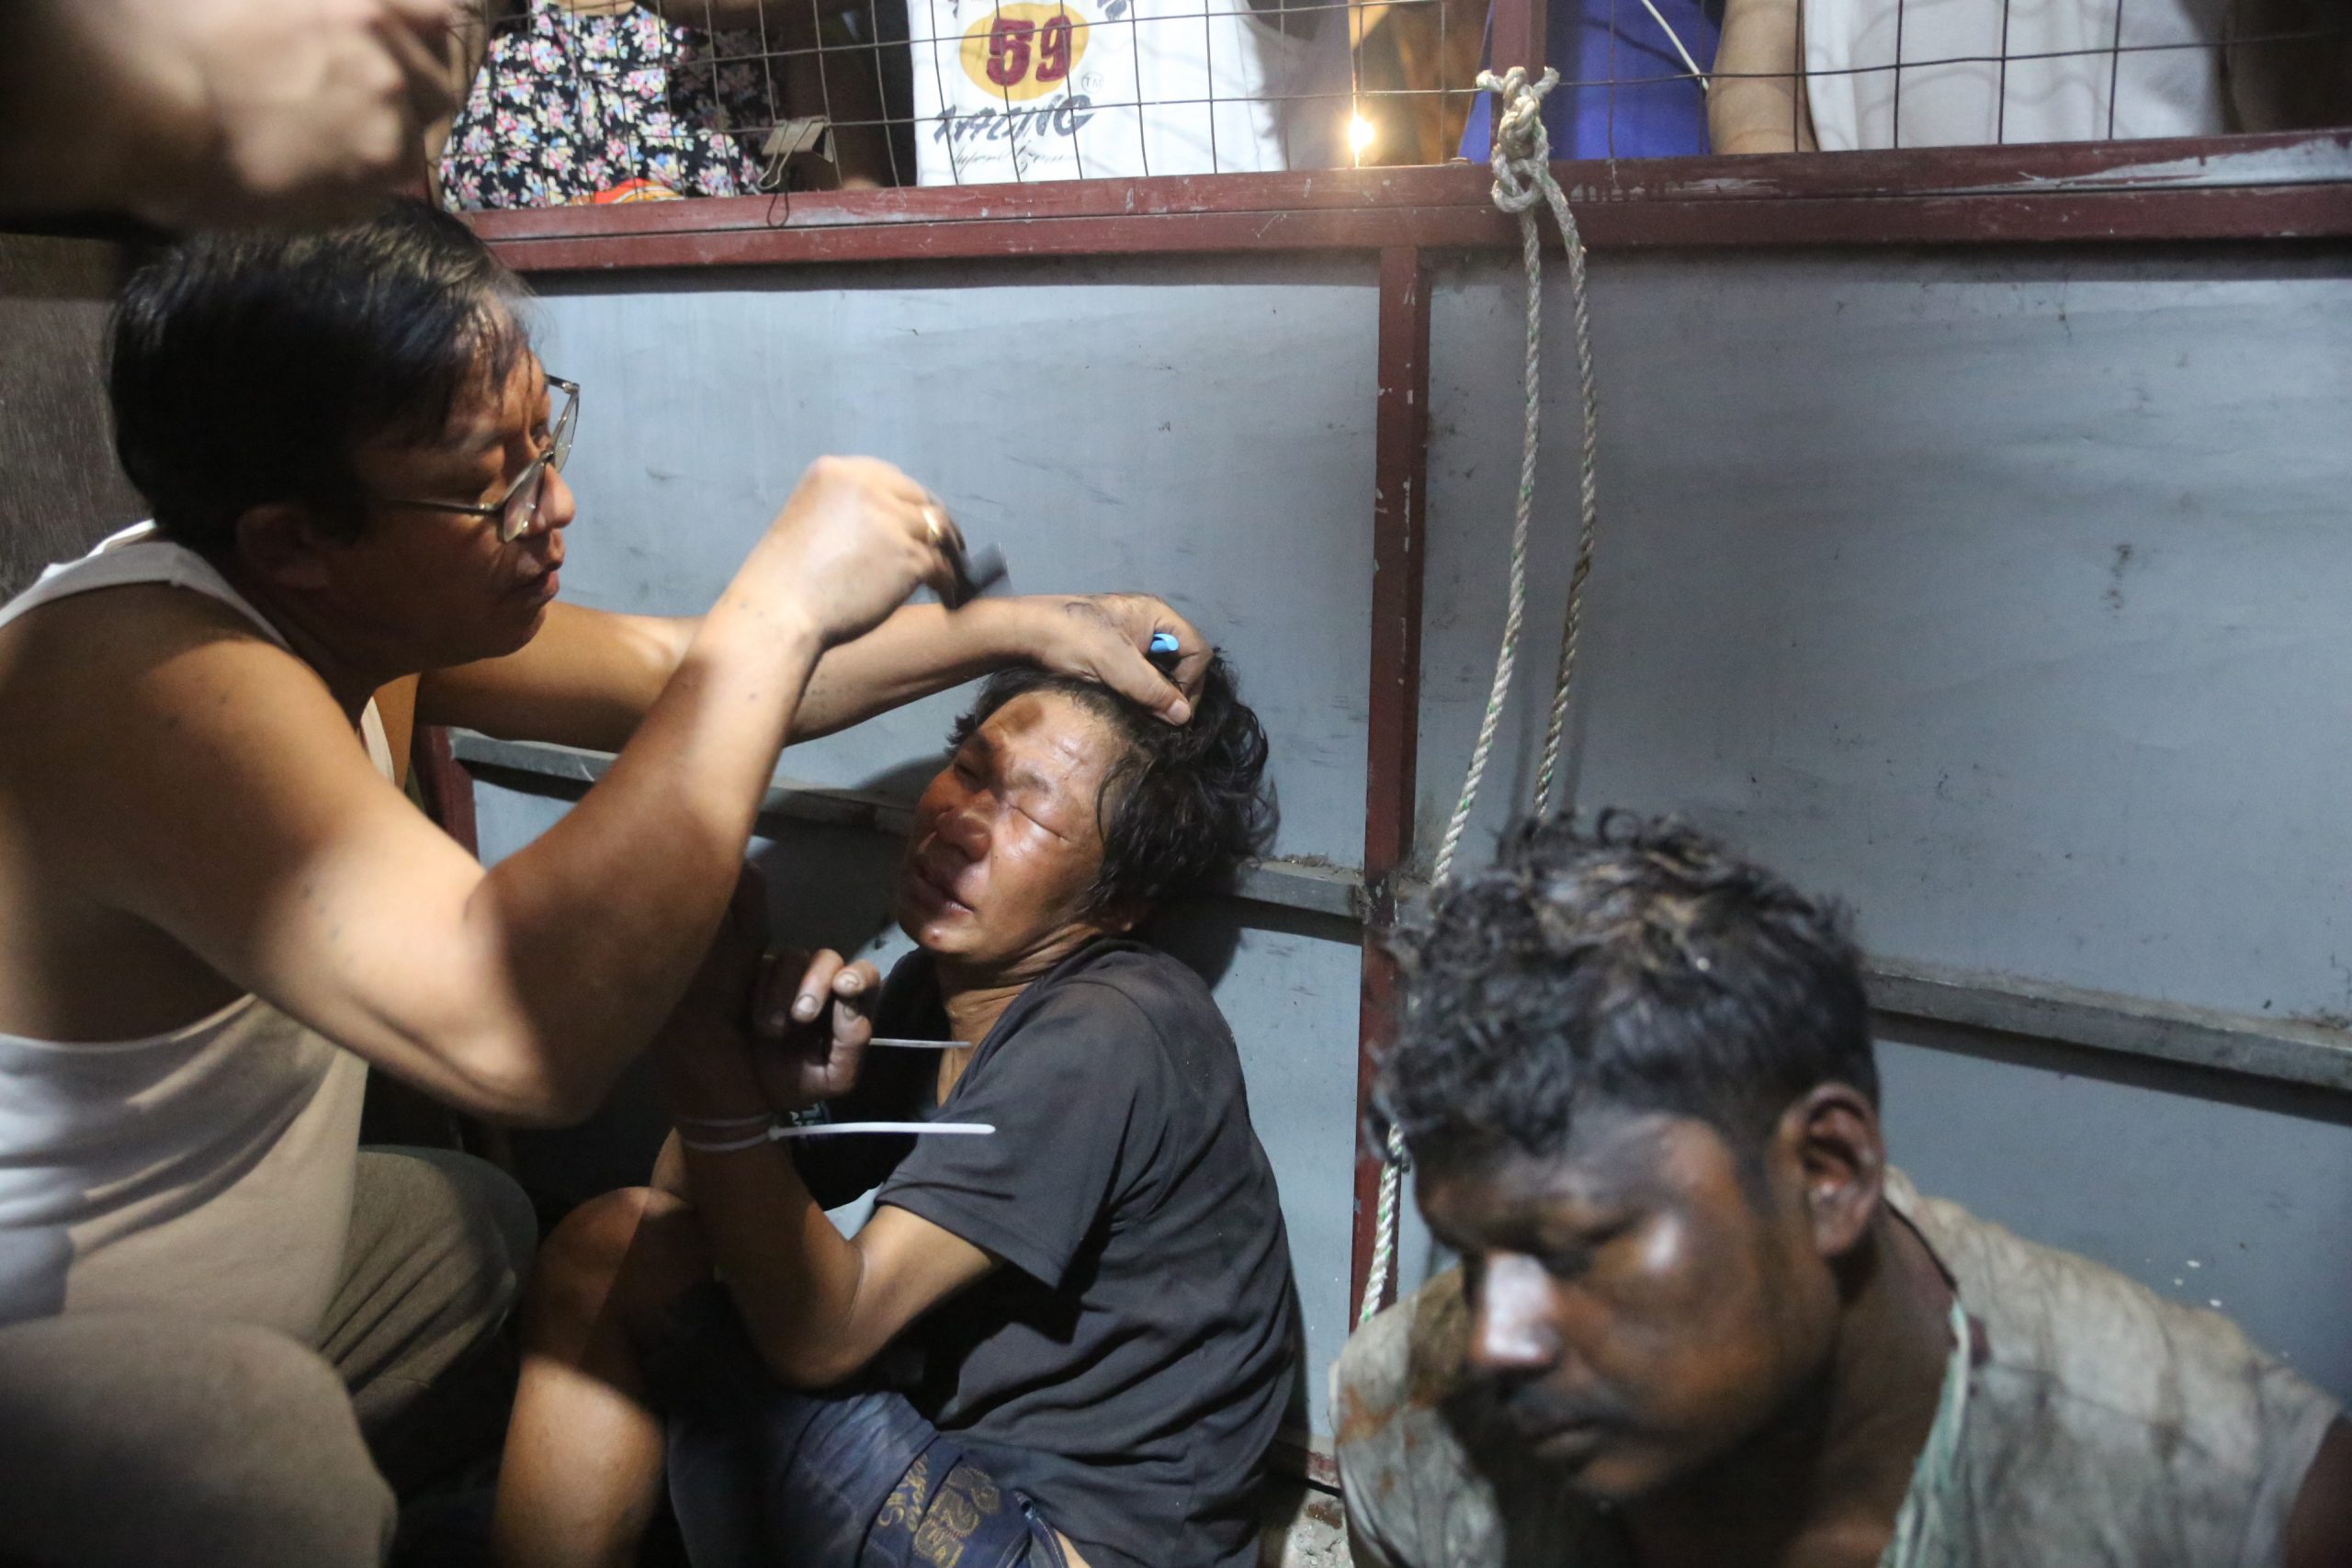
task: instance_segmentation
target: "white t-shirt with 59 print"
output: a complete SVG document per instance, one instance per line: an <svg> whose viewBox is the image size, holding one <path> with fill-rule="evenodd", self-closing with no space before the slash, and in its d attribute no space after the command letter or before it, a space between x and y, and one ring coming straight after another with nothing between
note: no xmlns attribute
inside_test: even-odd
<svg viewBox="0 0 2352 1568"><path fill-rule="evenodd" d="M1330 167L1343 161L1351 107L1347 11L1340 6L1295 7L1281 26L1261 18L1246 0L913 0L911 9L919 183L929 186Z"/></svg>

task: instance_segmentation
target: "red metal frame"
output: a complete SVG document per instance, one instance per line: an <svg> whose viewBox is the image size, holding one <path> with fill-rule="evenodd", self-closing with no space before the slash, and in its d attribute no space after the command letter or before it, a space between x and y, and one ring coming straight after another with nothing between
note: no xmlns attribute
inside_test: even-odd
<svg viewBox="0 0 2352 1568"><path fill-rule="evenodd" d="M1525 65L1532 74L1538 74L1548 57L1546 34L1548 6L1544 0L1492 0L1488 56L1498 74L1514 65Z"/></svg>
<svg viewBox="0 0 2352 1568"><path fill-rule="evenodd" d="M1374 566L1363 868L1368 907L1363 942L1350 1323L1361 1310L1363 1283L1374 1244L1383 1151L1370 1128L1371 1096L1379 1059L1394 1037L1399 976L1384 939L1395 909L1395 879L1408 866L1416 800L1424 563L1430 316L1427 265L1419 249L1398 245L1381 252L1377 344L1376 469L1373 513ZM1394 1274L1382 1304L1394 1299Z"/></svg>
<svg viewBox="0 0 2352 1568"><path fill-rule="evenodd" d="M456 759L447 728L420 724L414 727L411 746L412 776L426 811L467 852L480 859L474 781L470 772ZM447 1111L458 1128L463 1146L512 1175L518 1170L511 1131L503 1126Z"/></svg>
<svg viewBox="0 0 2352 1568"><path fill-rule="evenodd" d="M1555 164L1593 250L1668 247L2352 237L2352 130L2157 141ZM474 224L509 264L525 272L577 272L651 267L1260 250L1504 247L1516 243L1514 222L1493 208L1485 168L1455 165L825 193L477 214Z"/></svg>
<svg viewBox="0 0 2352 1568"><path fill-rule="evenodd" d="M469 852L480 858L472 774L455 758L448 731L445 727L418 725L412 744L412 769L428 814Z"/></svg>

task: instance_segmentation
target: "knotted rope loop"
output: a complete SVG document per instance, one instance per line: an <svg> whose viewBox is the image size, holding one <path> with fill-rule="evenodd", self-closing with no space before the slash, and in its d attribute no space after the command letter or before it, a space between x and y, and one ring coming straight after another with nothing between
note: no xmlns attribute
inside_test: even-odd
<svg viewBox="0 0 2352 1568"><path fill-rule="evenodd" d="M1463 788L1432 865L1433 885L1446 882L1476 800L1511 687L1526 601L1526 561L1540 446L1540 368L1543 253L1537 208L1550 208L1567 253L1581 421L1579 538L1569 586L1559 659L1532 808L1539 817L1549 811L1572 692L1579 642L1582 598L1590 568L1597 528L1597 393L1590 350L1585 245L1566 197L1550 172L1548 134L1542 121L1542 100L1560 80L1550 67L1532 82L1524 67L1513 65L1500 75L1482 71L1476 85L1498 95L1490 162L1495 178L1491 195L1498 208L1519 218L1527 291L1522 460L1511 540L1507 609L1494 677ZM1405 1152L1401 1136L1393 1127L1388 1133L1360 1324L1379 1309L1393 1269Z"/></svg>
<svg viewBox="0 0 2352 1568"><path fill-rule="evenodd" d="M1499 76L1490 71L1482 71L1476 85L1497 95L1502 101L1495 119L1489 159L1497 179L1492 197L1500 209L1514 214L1530 209L1543 197L1542 182L1548 177L1549 139L1540 113L1542 99L1559 81L1557 70L1546 67L1540 79L1530 82L1525 66L1511 66Z"/></svg>

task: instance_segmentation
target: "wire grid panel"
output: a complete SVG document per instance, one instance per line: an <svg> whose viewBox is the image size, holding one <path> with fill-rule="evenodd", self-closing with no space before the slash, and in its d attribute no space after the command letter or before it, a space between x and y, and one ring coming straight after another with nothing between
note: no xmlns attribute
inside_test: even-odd
<svg viewBox="0 0 2352 1568"><path fill-rule="evenodd" d="M1661 74L1708 94L1703 138L1685 136L1682 146L1630 145L1622 105L1629 90L1663 85L1659 76L1638 82L1615 70L1592 71L1589 49L1570 92L1605 92L1614 107L1598 145L1579 144L1586 155L1905 148L2205 137L2237 131L2315 128L2352 122L2352 9L2335 0L1720 0L1694 39L1674 39L1684 68ZM1675 0L1603 0L1612 39L1656 49ZM1711 49L1713 66L1702 76L1689 56Z"/></svg>
<svg viewBox="0 0 2352 1568"><path fill-rule="evenodd" d="M466 52L478 63L440 170L453 206L481 209L743 193L828 185L954 185L1325 168L1374 162L1435 161L1453 152L1472 99L1486 0L508 0L479 20Z"/></svg>
<svg viewBox="0 0 2352 1568"><path fill-rule="evenodd" d="M445 190L457 207L533 206L867 184L939 186L1315 168L1486 157L1491 104L1470 86L1488 52L1492 0L486 0L476 72L443 164ZM2342 0L1525 0L1545 7L1546 52L1564 78L1544 107L1555 157L1600 158L2198 136L2352 123L2352 6Z"/></svg>
<svg viewBox="0 0 2352 1568"><path fill-rule="evenodd" d="M993 183L1035 179L1252 172L1343 164L1353 86L1347 5L1261 13L1246 0L911 0L917 173L923 184Z"/></svg>

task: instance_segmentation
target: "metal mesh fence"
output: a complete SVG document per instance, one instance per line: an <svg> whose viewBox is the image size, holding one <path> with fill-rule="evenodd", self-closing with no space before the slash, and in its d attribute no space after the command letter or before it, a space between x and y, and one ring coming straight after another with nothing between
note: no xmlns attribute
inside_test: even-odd
<svg viewBox="0 0 2352 1568"><path fill-rule="evenodd" d="M459 40L469 93L439 161L447 200L469 209L867 186L979 186L1071 178L1227 174L1485 158L1490 106L1474 85L1493 33L1487 0L494 0ZM2352 121L2352 7L2329 0L1550 0L1546 53L1564 79L1545 106L1555 156L1630 158L1707 153L2133 139Z"/></svg>

